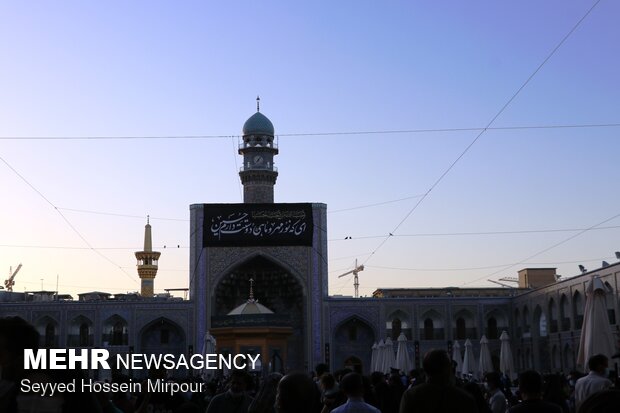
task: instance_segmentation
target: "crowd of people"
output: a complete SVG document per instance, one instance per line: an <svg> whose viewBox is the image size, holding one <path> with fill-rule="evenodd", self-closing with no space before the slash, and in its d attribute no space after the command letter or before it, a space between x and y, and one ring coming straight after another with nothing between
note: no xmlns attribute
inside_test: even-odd
<svg viewBox="0 0 620 413"><path fill-rule="evenodd" d="M543 375L533 370L522 372L515 381L495 372L486 373L481 380L455 376L455 366L445 350L432 350L425 355L421 369L406 373L393 370L391 374L376 372L365 376L347 369L330 372L326 364L318 364L313 372L273 373L263 377L237 369L226 377L210 378L188 377L185 381L200 382L203 392L156 393L147 391L144 385L141 392L67 392L43 397L38 394L22 392L18 383L25 378L34 381L64 383L83 378L81 370L66 370L24 371L23 366L23 348L37 348L39 337L35 329L19 318L0 318L0 413L256 413L439 413L443 412L514 413L539 412L562 413L620 413L620 388L616 374L609 374L609 360L603 354L590 357L587 376L574 371L567 376L556 374ZM117 374L111 379L118 383L131 381L129 377ZM152 371L151 378L166 378L166 371ZM615 383L609 379L616 376Z"/></svg>

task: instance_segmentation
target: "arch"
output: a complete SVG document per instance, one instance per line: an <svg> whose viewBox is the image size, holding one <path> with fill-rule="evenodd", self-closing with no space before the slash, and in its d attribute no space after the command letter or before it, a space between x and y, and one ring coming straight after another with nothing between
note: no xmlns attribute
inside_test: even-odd
<svg viewBox="0 0 620 413"><path fill-rule="evenodd" d="M560 322L560 331L566 331L570 330L570 314L571 314L570 310L569 301L566 294L562 293L560 297L559 313L560 317L559 324Z"/></svg>
<svg viewBox="0 0 620 413"><path fill-rule="evenodd" d="M545 337L548 335L547 322L547 318L540 305L537 305L534 310L533 319L533 329L532 334L536 337Z"/></svg>
<svg viewBox="0 0 620 413"><path fill-rule="evenodd" d="M363 374L363 365L362 361L358 358L354 356L350 356L344 361L343 366L345 369L349 369L359 374Z"/></svg>
<svg viewBox="0 0 620 413"><path fill-rule="evenodd" d="M114 314L105 320L103 324L102 338L102 342L112 346L121 346L128 345L128 323L123 317L117 314Z"/></svg>
<svg viewBox="0 0 620 413"><path fill-rule="evenodd" d="M253 252L229 267L217 277L210 291L211 301L207 300L211 309L211 322L216 323L228 314L232 310L248 300L250 289L250 279L253 279L253 292L255 299L275 313L280 318L282 323L292 328L292 332L287 339L287 364L289 369L303 369L306 356L310 350L308 336L311 327L308 323L306 288L303 278L288 265L274 258L270 255Z"/></svg>
<svg viewBox="0 0 620 413"><path fill-rule="evenodd" d="M37 322L33 325L39 334L39 343L40 347L45 348L50 348L59 347L59 324L53 317L46 315L37 320Z"/></svg>
<svg viewBox="0 0 620 413"><path fill-rule="evenodd" d="M87 317L83 315L79 315L70 321L67 342L68 347L91 347L94 345L93 322Z"/></svg>
<svg viewBox="0 0 620 413"><path fill-rule="evenodd" d="M614 290L611 284L607 281L604 282L605 290L605 296L607 312L608 314L609 324L616 324L615 301L615 296L613 292Z"/></svg>
<svg viewBox="0 0 620 413"><path fill-rule="evenodd" d="M456 339L460 340L464 340L468 338L473 339L477 338L476 319L473 312L467 309L461 309L455 313L453 317L453 335Z"/></svg>
<svg viewBox="0 0 620 413"><path fill-rule="evenodd" d="M142 327L139 334L139 340L141 352L148 354L160 354L165 353L180 354L185 352L186 334L183 328L175 322L165 317L159 317Z"/></svg>
<svg viewBox="0 0 620 413"><path fill-rule="evenodd" d="M231 264L221 271L213 278L212 285L217 286L225 276L244 266L256 258L263 258L269 261L273 264L282 268L295 277L298 283L303 287L305 285L305 281L301 274L294 269L293 267L270 254L259 251L253 251ZM211 292L211 298L213 298L215 293L215 288L213 288ZM304 297L306 298L307 293L304 287L302 288Z"/></svg>
<svg viewBox="0 0 620 413"><path fill-rule="evenodd" d="M577 290L573 293L573 297L572 304L573 309L574 329L581 329L583 321L584 304L581 293Z"/></svg>
<svg viewBox="0 0 620 413"><path fill-rule="evenodd" d="M523 334L530 333L530 327L529 310L526 304L523 309L522 318Z"/></svg>
<svg viewBox="0 0 620 413"><path fill-rule="evenodd" d="M379 337L378 330L374 327L374 323L362 315L358 314L353 314L338 322L333 329L333 332L341 328L348 323L354 319L359 320L369 327L372 331L373 337ZM371 346L372 348L372 343Z"/></svg>
<svg viewBox="0 0 620 413"><path fill-rule="evenodd" d="M420 330L420 335L423 340L440 340L444 339L444 327L443 316L434 309L431 309L426 311L421 315L420 320L421 329Z"/></svg>
<svg viewBox="0 0 620 413"><path fill-rule="evenodd" d="M334 365L339 368L344 366L347 361L356 360L354 364L361 370L370 366L371 352L372 345L375 341L375 333L371 323L369 323L361 317L354 315L339 323L334 330L332 342L333 343ZM351 337L351 331L355 329L355 337Z"/></svg>
<svg viewBox="0 0 620 413"><path fill-rule="evenodd" d="M552 333L557 333L558 331L557 306L553 297L551 298L550 298L548 303L549 325L549 332Z"/></svg>
<svg viewBox="0 0 620 413"><path fill-rule="evenodd" d="M402 331L408 339L411 339L411 327L410 318L408 314L403 310L397 309L389 314L386 321L386 334L392 338L392 340L396 340Z"/></svg>
<svg viewBox="0 0 620 413"><path fill-rule="evenodd" d="M486 335L488 339L498 339L502 331L506 330L507 332L510 331L509 318L506 312L498 308L494 308L485 315L486 321ZM492 318L494 321L493 323Z"/></svg>

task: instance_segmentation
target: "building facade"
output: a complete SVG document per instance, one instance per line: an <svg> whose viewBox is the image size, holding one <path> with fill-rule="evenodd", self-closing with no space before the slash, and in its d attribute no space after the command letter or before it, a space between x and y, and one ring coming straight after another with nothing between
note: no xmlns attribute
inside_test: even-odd
<svg viewBox="0 0 620 413"><path fill-rule="evenodd" d="M245 124L239 152L243 157L240 178L244 187L244 202L240 204L192 204L190 208L189 300L153 293L160 253L152 251L151 226L147 221L144 250L136 253L138 272L142 281L141 294L110 294L99 292L80 294L78 301L52 292L19 293L0 291L0 316L18 316L34 325L41 334L41 347L104 347L115 353L190 353L203 351L205 335L212 329L224 330L254 322L249 318L230 318L230 311L245 303L252 282L253 298L274 312L269 322L286 332L275 347L261 340L264 367L275 354L286 348L285 369L310 369L319 362L327 362L332 369L349 366L368 373L373 343L390 336L394 341L402 333L406 336L408 348L415 360L432 348L450 348L455 341L471 340L477 353L482 334L488 338L494 364L499 364L500 332L507 331L511 339L517 369L534 368L546 371L568 371L575 368L585 300L585 283L595 274L605 282L609 323L618 335L620 303L620 262L558 282L553 269L526 269L519 272L519 288L497 288L379 289L369 298L329 297L327 285L327 205L319 203L274 203L274 188L278 174L273 159L278 153L273 124L258 108ZM260 315L253 314L254 320L260 328Z"/></svg>

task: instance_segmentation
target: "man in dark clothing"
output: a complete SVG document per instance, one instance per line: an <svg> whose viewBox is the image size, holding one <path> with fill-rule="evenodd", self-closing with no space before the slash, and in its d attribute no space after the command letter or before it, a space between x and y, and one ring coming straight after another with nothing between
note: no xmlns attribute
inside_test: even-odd
<svg viewBox="0 0 620 413"><path fill-rule="evenodd" d="M522 402L509 409L509 413L562 413L562 409L558 406L549 402L543 401L543 378L538 372L531 370L520 373L519 380L519 389L521 396Z"/></svg>
<svg viewBox="0 0 620 413"><path fill-rule="evenodd" d="M427 382L411 388L404 393L401 400L400 413L415 413L419 412L446 413L458 412L461 413L477 413L477 408L474 399L467 393L454 385L454 378L452 374L450 358L445 350L432 350L425 355L423 363L423 368L427 376Z"/></svg>
<svg viewBox="0 0 620 413"><path fill-rule="evenodd" d="M242 370L236 370L232 373L228 391L214 397L209 404L207 409L207 413L246 413L253 399L248 394L247 396L246 391L249 379L248 374Z"/></svg>
<svg viewBox="0 0 620 413"><path fill-rule="evenodd" d="M305 373L297 372L299 373L289 373L282 378L279 383L276 395L275 408L278 413L313 413L320 410L319 399L320 401L320 394L313 380Z"/></svg>

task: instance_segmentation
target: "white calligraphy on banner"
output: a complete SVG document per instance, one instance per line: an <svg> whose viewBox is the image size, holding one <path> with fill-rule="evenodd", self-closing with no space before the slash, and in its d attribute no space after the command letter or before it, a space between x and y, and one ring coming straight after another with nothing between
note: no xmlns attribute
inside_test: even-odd
<svg viewBox="0 0 620 413"><path fill-rule="evenodd" d="M210 230L214 237L220 239L226 235L238 234L249 235L257 237L280 235L290 235L299 236L305 233L307 228L304 211L258 211L251 214L244 212L232 213L225 217L221 216L212 217ZM254 223L254 219L259 219L260 221Z"/></svg>

